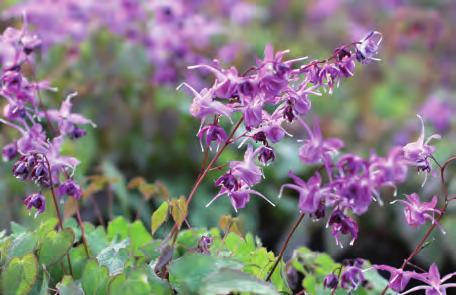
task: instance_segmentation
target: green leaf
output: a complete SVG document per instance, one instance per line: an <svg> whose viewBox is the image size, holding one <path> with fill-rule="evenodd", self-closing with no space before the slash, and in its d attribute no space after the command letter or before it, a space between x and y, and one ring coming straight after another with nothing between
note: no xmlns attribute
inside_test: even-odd
<svg viewBox="0 0 456 295"><path fill-rule="evenodd" d="M45 235L45 239L43 240L38 253L39 259L40 264L50 265L59 261L69 251L73 244L74 238L74 232L70 229L65 229L59 232L51 231Z"/></svg>
<svg viewBox="0 0 456 295"><path fill-rule="evenodd" d="M312 275L307 275L304 279L302 284L306 291L310 294L315 295L316 293L315 288L316 290L316 278Z"/></svg>
<svg viewBox="0 0 456 295"><path fill-rule="evenodd" d="M233 260L225 258L209 256L198 254L188 254L171 262L169 266L169 280L174 289L183 294L196 294L205 278L210 274L222 268L229 268L238 270L242 268L242 264Z"/></svg>
<svg viewBox="0 0 456 295"><path fill-rule="evenodd" d="M72 278L69 276L65 276L60 283L58 283L56 287L58 290L60 295L85 295L84 291L83 291L80 283L78 282L74 282Z"/></svg>
<svg viewBox="0 0 456 295"><path fill-rule="evenodd" d="M42 274L42 279L41 286L39 290L39 295L48 295L49 293L49 276L47 272L48 271L43 271Z"/></svg>
<svg viewBox="0 0 456 295"><path fill-rule="evenodd" d="M100 226L95 229L90 229L90 227L86 227L86 238L88 243L89 249L92 255L97 255L105 248L109 245L106 235L106 233L103 227Z"/></svg>
<svg viewBox="0 0 456 295"><path fill-rule="evenodd" d="M74 243L76 243L80 240L82 235L81 230L75 218L68 218L64 223L64 228L68 228L72 229L75 236Z"/></svg>
<svg viewBox="0 0 456 295"><path fill-rule="evenodd" d="M9 247L8 252L8 259L10 259L14 257L18 257L26 255L24 254L32 253L36 248L38 240L37 236L31 233L27 232L23 232L23 233L18 234L12 241Z"/></svg>
<svg viewBox="0 0 456 295"><path fill-rule="evenodd" d="M86 252L83 245L82 244L78 246L71 249L69 253L72 265L73 273L73 278L77 280L81 278L84 267L88 259Z"/></svg>
<svg viewBox="0 0 456 295"><path fill-rule="evenodd" d="M270 283L258 279L250 275L237 270L229 269L221 269L204 279L202 287L199 290L199 294L215 295L220 294L226 294L234 292L250 292L256 294L261 294L270 295L279 294Z"/></svg>
<svg viewBox="0 0 456 295"><path fill-rule="evenodd" d="M117 217L109 223L107 231L107 238L111 241L117 237L119 240L123 240L127 238L128 236L129 223L122 217Z"/></svg>
<svg viewBox="0 0 456 295"><path fill-rule="evenodd" d="M152 237L146 228L141 221L137 220L131 224L129 230L129 234L130 240L134 255L138 256L142 256L143 255L141 251L140 252L140 248L152 241Z"/></svg>
<svg viewBox="0 0 456 295"><path fill-rule="evenodd" d="M35 283L37 279L38 273L38 263L36 257L31 253L21 257L16 257L11 260L7 265L5 269L2 273L2 290L4 295L24 295L29 293Z"/></svg>
<svg viewBox="0 0 456 295"><path fill-rule="evenodd" d="M108 268L99 265L96 260L91 259L86 263L81 280L83 290L85 295L102 295L106 294L109 280Z"/></svg>
<svg viewBox="0 0 456 295"><path fill-rule="evenodd" d="M111 287L109 290L109 294L114 295L141 295L158 294L162 294L156 291L158 290L153 289L151 285L149 285L148 278L146 273L142 271L135 271L129 275L128 280L121 277L115 281L111 283Z"/></svg>
<svg viewBox="0 0 456 295"><path fill-rule="evenodd" d="M27 232L27 230L24 226L20 225L15 222L11 222L11 230L13 235L16 235Z"/></svg>
<svg viewBox="0 0 456 295"><path fill-rule="evenodd" d="M186 201L185 197L181 196L180 195L179 199L175 199L171 200L171 214L173 218L173 219L178 226L181 226L187 215L187 208Z"/></svg>
<svg viewBox="0 0 456 295"><path fill-rule="evenodd" d="M119 294L120 295L125 295L122 290L123 290L123 285L126 280L126 278L125 274L120 274L111 278L108 285L108 294L113 295Z"/></svg>
<svg viewBox="0 0 456 295"><path fill-rule="evenodd" d="M118 243L114 243L109 246L101 251L96 257L98 261L101 266L105 266L108 268L110 276L112 276L123 272L126 263L129 257L128 251L126 249L129 244L129 240L127 239Z"/></svg>
<svg viewBox="0 0 456 295"><path fill-rule="evenodd" d="M167 202L163 202L159 207L157 210L155 210L151 217L151 231L153 236L156 231L167 219L168 215L168 209L169 207Z"/></svg>
<svg viewBox="0 0 456 295"><path fill-rule="evenodd" d="M35 230L35 234L40 238L41 241L44 238L47 233L55 229L58 223L58 219L54 217L50 217L52 218L49 218L40 223L39 227Z"/></svg>

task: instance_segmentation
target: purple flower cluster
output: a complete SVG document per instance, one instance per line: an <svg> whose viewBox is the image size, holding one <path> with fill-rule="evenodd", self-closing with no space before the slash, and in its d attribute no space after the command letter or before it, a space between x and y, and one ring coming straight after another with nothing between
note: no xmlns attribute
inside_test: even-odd
<svg viewBox="0 0 456 295"><path fill-rule="evenodd" d="M299 157L304 164L311 165L322 164L326 169L329 182L324 185L321 177L318 173L306 182L290 172L294 183L282 185L281 192L286 188L297 190L300 196L299 205L301 212L311 215L318 219L324 217L327 206L333 208L328 223L338 243L340 234L351 234L353 242L356 238L358 230L356 222L347 213L351 211L358 215L365 213L371 203L378 195L379 188L383 186L393 186L397 183L404 180L407 169L401 150L395 148L387 158L372 156L368 161L348 153L335 162L335 158L344 144L339 138L324 139L317 121L312 128L301 118L311 110L310 95L321 95L321 90L330 93L337 87L342 79L353 76L356 62L366 63L375 60L382 37L380 33L375 31L370 33L360 41L335 49L332 57L323 61L316 60L304 65L296 66L297 62L304 61L306 57L289 60L284 59L289 50L275 52L269 44L264 51L264 58L244 74L239 74L236 68L222 68L217 60L210 64L200 64L188 68L206 70L215 75L215 80L212 86L198 91L185 82L181 86L187 86L194 96L189 113L202 121L198 133L203 149L210 149L214 145L218 148L235 140L241 140L240 146L249 141L243 161L233 161L228 164L229 169L216 182L216 186L220 187L220 191L208 205L221 196L228 195L235 210L245 207L252 193L267 198L252 188L264 178L261 166L267 165L276 159L273 145L284 139L288 134L283 124L297 122L307 131L308 138L304 139L299 150ZM232 123L235 113L241 113L244 132L237 139L229 138L221 123L224 119Z"/></svg>
<svg viewBox="0 0 456 295"><path fill-rule="evenodd" d="M4 16L8 18L20 16L24 10L45 46L71 41L71 44L78 44L88 39L93 33L102 29L107 29L112 33L140 46L145 49L151 63L156 69L153 79L159 85L176 82L180 78L178 70L183 69L186 65L206 61L201 52L210 48L211 38L216 35L225 35L224 21L242 24L259 14L255 6L239 0L233 1L194 1L172 0L160 1L124 0L100 1L96 0L64 0L60 1L48 0L28 0L14 6L5 12ZM77 52L79 48L75 47L71 50ZM193 77L185 75L186 80Z"/></svg>
<svg viewBox="0 0 456 295"><path fill-rule="evenodd" d="M0 59L2 72L0 78L1 83L0 94L6 101L3 111L3 118L0 118L0 122L18 131L19 137L12 142L4 146L2 153L4 161L10 161L18 158L14 164L12 173L17 179L34 181L40 188L47 188L60 185L59 192L72 196L77 199L81 197L81 189L71 178L79 162L76 158L60 154L65 137L76 139L86 134L81 125L94 124L79 114L71 113L71 99L75 94L70 95L62 104L60 110L43 110L39 91L46 90L53 90L46 81L35 82L26 77L22 70L23 66L33 66L32 55L42 43L36 36L29 34L26 22L22 29L7 28L0 37ZM41 193L34 193L27 197L24 202L28 209L35 208L39 214L45 210L45 199ZM54 129L53 123L56 123L58 128ZM61 179L66 179L63 183Z"/></svg>

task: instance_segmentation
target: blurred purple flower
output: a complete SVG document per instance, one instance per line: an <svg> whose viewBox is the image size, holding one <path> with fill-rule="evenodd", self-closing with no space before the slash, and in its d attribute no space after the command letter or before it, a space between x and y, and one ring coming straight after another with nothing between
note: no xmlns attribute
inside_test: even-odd
<svg viewBox="0 0 456 295"><path fill-rule="evenodd" d="M307 182L298 177L290 171L287 175L293 180L294 184L286 184L282 185L280 189L279 198L281 197L284 189L293 189L299 193L299 208L302 213L314 214L320 208L322 200L324 200L325 196L330 191L326 188L321 188L321 178L318 173L310 178Z"/></svg>
<svg viewBox="0 0 456 295"><path fill-rule="evenodd" d="M430 135L425 141L425 133L424 122L421 116L417 115L421 123L421 132L419 138L414 142L409 143L404 146L403 149L405 159L410 162L410 164L417 166L420 171L424 171L429 173L431 169L429 159L435 151L435 147L428 144L432 139L440 139L440 135L436 134Z"/></svg>
<svg viewBox="0 0 456 295"><path fill-rule="evenodd" d="M23 202L27 209L35 208L37 210L35 216L44 212L46 207L46 201L44 197L41 193L35 193L26 197L26 198Z"/></svg>
<svg viewBox="0 0 456 295"><path fill-rule="evenodd" d="M389 283L388 285L393 291L397 292L401 292L405 289L409 282L412 277L416 275L416 273L414 272L405 271L402 269L397 269L393 267L386 265L374 265L373 268L380 270L386 271L390 273Z"/></svg>
<svg viewBox="0 0 456 295"><path fill-rule="evenodd" d="M76 200L80 199L82 195L82 191L80 187L75 181L71 179L67 179L66 181L61 184L58 188L57 192L60 197L67 195L72 197Z"/></svg>
<svg viewBox="0 0 456 295"><path fill-rule="evenodd" d="M229 167L230 165L231 172L234 176L238 177L244 181L247 185L252 186L260 182L263 175L261 170L255 163L255 159L257 151L254 152L252 145L248 145L247 149L244 155L244 161L234 161L230 162Z"/></svg>
<svg viewBox="0 0 456 295"><path fill-rule="evenodd" d="M346 215L340 210L336 208L332 213L328 221L327 226L331 226L332 234L336 240L336 244L342 247L340 240L340 234L345 235L350 234L352 238L349 245L353 245L358 236L358 226L356 222L350 217Z"/></svg>
<svg viewBox="0 0 456 295"><path fill-rule="evenodd" d="M430 202L421 202L418 193L414 193L406 196L408 200L396 200L391 203L395 203L398 202L404 204L404 216L405 214L407 224L413 227L417 227L423 225L428 219L433 224L437 222L435 219L435 214L439 214L441 213L439 209L436 209L438 199L435 195Z"/></svg>
<svg viewBox="0 0 456 295"><path fill-rule="evenodd" d="M447 100L437 94L433 94L425 101L421 108L420 112L425 120L431 123L437 132L444 133L449 129L454 112L456 109L456 107L453 102L452 104L450 99ZM449 93L444 95L450 95Z"/></svg>
<svg viewBox="0 0 456 295"><path fill-rule="evenodd" d="M324 279L323 283L324 287L329 289L333 289L337 287L339 282L338 278L335 274L331 273L332 274L327 275Z"/></svg>
<svg viewBox="0 0 456 295"><path fill-rule="evenodd" d="M358 288L365 280L364 273L363 275L363 270L359 267L362 267L357 265L354 265L350 266L346 266L343 270L342 274L341 275L341 287L348 290L354 290Z"/></svg>
<svg viewBox="0 0 456 295"><path fill-rule="evenodd" d="M445 283L451 278L456 275L456 272L451 273L441 278L437 265L434 262L430 267L427 273L418 274L414 274L412 277L426 284L424 285L418 286L410 289L405 292L401 293L401 295L409 294L421 290L425 290L425 295L445 295L448 293L445 291L449 288L456 288L456 283Z"/></svg>
<svg viewBox="0 0 456 295"><path fill-rule="evenodd" d="M371 61L379 61L380 59L374 57L378 54L379 46L383 37L381 33L376 31L371 31L373 32L368 33L365 37L356 44L356 57L358 61L363 63L367 63Z"/></svg>
<svg viewBox="0 0 456 295"><path fill-rule="evenodd" d="M200 129L197 135L199 137L200 141L201 148L204 150L203 141L203 137L204 139L205 146L211 149L211 146L212 142L216 142L216 149L218 152L219 146L227 140L227 135L223 128L221 126L214 124L209 124L211 125L207 125Z"/></svg>

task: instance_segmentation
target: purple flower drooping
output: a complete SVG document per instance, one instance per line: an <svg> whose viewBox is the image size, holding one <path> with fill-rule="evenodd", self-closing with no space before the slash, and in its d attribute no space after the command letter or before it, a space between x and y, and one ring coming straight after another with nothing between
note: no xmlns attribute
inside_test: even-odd
<svg viewBox="0 0 456 295"><path fill-rule="evenodd" d="M219 125L214 124L210 124L205 126L200 129L197 135L199 137L200 141L201 148L204 150L204 146L205 146L211 149L211 146L212 142L215 142L217 151L222 143L224 143L227 139L227 135L224 129ZM203 138L204 140L204 145L203 144Z"/></svg>
<svg viewBox="0 0 456 295"><path fill-rule="evenodd" d="M9 161L16 157L18 154L17 148L17 144L15 141L4 146L2 150L2 157L3 161Z"/></svg>
<svg viewBox="0 0 456 295"><path fill-rule="evenodd" d="M420 171L430 172L431 168L429 160L436 148L428 144L433 139L440 139L440 135L436 134L430 135L425 141L425 133L424 122L421 116L417 115L420 120L421 124L421 132L419 138L414 142L409 143L403 147L404 157L411 165L415 165Z"/></svg>
<svg viewBox="0 0 456 295"><path fill-rule="evenodd" d="M363 271L359 265L351 265L345 267L341 275L341 287L348 290L354 290L358 288L365 281L365 277L364 276Z"/></svg>
<svg viewBox="0 0 456 295"><path fill-rule="evenodd" d="M66 181L61 184L58 188L58 195L61 197L67 195L72 197L76 200L80 199L82 195L82 191L80 187L75 181L71 179L67 179Z"/></svg>
<svg viewBox="0 0 456 295"><path fill-rule="evenodd" d="M336 209L331 215L328 221L328 226L331 226L332 234L336 240L336 244L342 247L340 240L340 235L345 235L350 234L352 238L349 245L353 245L354 241L358 238L358 226L356 222L350 217L346 215L340 210Z"/></svg>
<svg viewBox="0 0 456 295"><path fill-rule="evenodd" d="M46 207L46 201L44 197L41 193L35 193L30 195L23 201L24 205L26 205L27 209L35 208L37 210L35 216L44 212Z"/></svg>
<svg viewBox="0 0 456 295"><path fill-rule="evenodd" d="M332 274L327 275L324 280L323 283L324 287L329 289L333 289L337 287L339 282L338 279L338 278L335 274L331 273Z"/></svg>

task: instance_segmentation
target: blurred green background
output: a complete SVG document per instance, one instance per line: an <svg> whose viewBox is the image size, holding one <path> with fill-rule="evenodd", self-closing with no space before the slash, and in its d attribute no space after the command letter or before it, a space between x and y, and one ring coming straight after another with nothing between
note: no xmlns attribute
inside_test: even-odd
<svg viewBox="0 0 456 295"><path fill-rule="evenodd" d="M209 58L216 57L216 49L230 42L243 44L232 61L241 69L247 69L262 52L266 43L272 43L276 49L290 49L292 57L307 55L312 59L328 57L335 47L360 39L369 30L380 30L384 35L380 56L381 62L358 67L354 78L345 80L333 95L325 95L313 99L313 114L321 118L324 135L341 137L347 145L346 149L367 157L373 151L383 156L392 146L414 140L420 125L415 115L426 110L425 102L432 98L456 107L455 81L456 77L456 1L420 1L378 0L359 1L337 0L303 1L299 0L249 1L257 10L257 16L246 25L230 27L229 34L214 39L212 47L204 53ZM82 218L98 224L107 222L112 216L122 215L131 219L139 218L149 225L151 213L159 202L156 197L146 198L138 191L127 187L128 182L139 175L151 183L158 181L166 186L172 198L188 194L201 166L202 155L196 133L200 123L187 113L192 98L174 89L179 84L159 87L153 85L150 78L153 72L161 70L149 64L144 49L100 29L79 45L79 56L71 57L72 43L60 44L47 49L37 61L38 78L51 80L60 90L57 95L46 95L45 105L56 107L68 92L78 91L79 95L74 101L76 110L93 120L99 126L78 142L67 142L65 150L82 161L76 175L93 193L83 199ZM339 259L347 257L364 257L375 263L400 264L423 232L407 227L400 206L388 204L393 199L392 190L385 189L382 193L386 206L373 205L368 213L360 218L360 234L355 246L341 249L336 246L323 222L306 222L294 237L290 249L306 244L313 250L327 251ZM310 172L298 160L297 151L298 145L293 138L277 145L277 161L265 169L266 179L257 189L277 203L276 209L255 198L239 214L244 230L254 232L271 249L279 248L297 213L297 196L288 192L280 201L276 197L281 184L287 182L287 171L293 170L304 176ZM0 170L0 228L9 229L11 221L33 225L37 221L28 215L21 202L23 197L34 188L16 180L11 174L11 163L4 163ZM444 273L456 269L456 230L455 206L451 206L442 224L448 229L446 237L436 230L431 244L421 254L415 263L425 265L436 260ZM221 215L234 213L228 201L224 198L205 209L205 205L214 195L213 181L221 174L214 172L205 181L191 206L190 223L194 226L216 226ZM438 180L432 177L422 190L421 185L422 178L410 169L408 182L399 187L398 195L417 192L429 198L440 191ZM451 116L450 127L439 131L444 138L437 145L437 158L441 161L456 153L455 119ZM220 162L242 157L240 152L231 148L223 156ZM1 144L7 144L14 134L2 126ZM2 20L0 27L19 26L22 20ZM0 6L1 11L18 1L6 0ZM439 127L429 121L428 132L434 132Z"/></svg>

